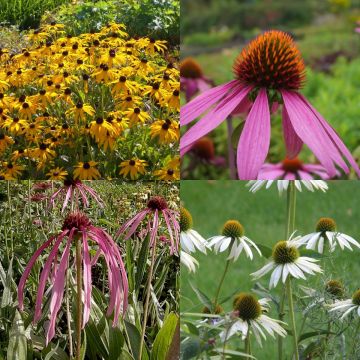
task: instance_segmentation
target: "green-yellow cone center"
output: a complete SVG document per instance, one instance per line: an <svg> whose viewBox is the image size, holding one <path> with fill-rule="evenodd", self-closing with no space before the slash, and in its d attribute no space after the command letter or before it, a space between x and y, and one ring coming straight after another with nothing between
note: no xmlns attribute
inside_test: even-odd
<svg viewBox="0 0 360 360"><path fill-rule="evenodd" d="M325 287L325 291L335 298L342 298L344 294L344 289L343 285L340 281L336 280L330 280L326 283Z"/></svg>
<svg viewBox="0 0 360 360"><path fill-rule="evenodd" d="M354 305L356 305L360 306L360 289L358 289L353 295L352 297L352 301Z"/></svg>
<svg viewBox="0 0 360 360"><path fill-rule="evenodd" d="M227 237L236 238L242 237L244 234L244 229L243 227L238 221L234 220L229 220L224 224L222 232L222 235Z"/></svg>
<svg viewBox="0 0 360 360"><path fill-rule="evenodd" d="M334 232L336 229L336 223L332 218L328 218L324 217L318 220L316 227L316 231L319 232L325 232L329 231L330 232Z"/></svg>
<svg viewBox="0 0 360 360"><path fill-rule="evenodd" d="M238 312L238 316L245 321L257 319L261 314L262 313L260 304L256 298L256 297L251 294L245 293L241 293L236 296L234 300L233 305L234 310Z"/></svg>
<svg viewBox="0 0 360 360"><path fill-rule="evenodd" d="M187 231L188 230L192 228L193 222L192 217L190 213L186 208L182 207L180 209L180 228L181 232Z"/></svg>
<svg viewBox="0 0 360 360"><path fill-rule="evenodd" d="M298 249L290 245L290 247L287 242L288 241L280 241L273 247L272 256L275 263L280 264L293 263L297 259L298 259L300 255Z"/></svg>

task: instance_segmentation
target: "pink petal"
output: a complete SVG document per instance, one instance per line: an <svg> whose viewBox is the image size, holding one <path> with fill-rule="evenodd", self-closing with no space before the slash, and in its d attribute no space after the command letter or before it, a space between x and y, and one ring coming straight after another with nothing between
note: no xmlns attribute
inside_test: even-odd
<svg viewBox="0 0 360 360"><path fill-rule="evenodd" d="M309 173L305 171L300 170L298 171L299 177L302 180L312 180L314 179L312 175Z"/></svg>
<svg viewBox="0 0 360 360"><path fill-rule="evenodd" d="M52 237L47 241L38 249L36 251L26 266L24 271L19 282L18 289L18 301L20 310L24 310L23 309L24 289L26 281L31 271L34 264L38 258L41 254L43 250L47 248L52 242L54 238L55 237Z"/></svg>
<svg viewBox="0 0 360 360"><path fill-rule="evenodd" d="M294 174L290 172L289 172L285 174L284 179L287 180L296 180L296 178L295 174Z"/></svg>
<svg viewBox="0 0 360 360"><path fill-rule="evenodd" d="M181 107L180 116L180 122L181 126L185 126L195 119L203 113L213 105L220 100L226 95L228 91L232 89L239 84L239 80L234 80L225 84L215 87L204 92L193 100Z"/></svg>
<svg viewBox="0 0 360 360"><path fill-rule="evenodd" d="M320 122L323 127L338 149L348 161L349 163L353 168L359 177L360 177L360 170L358 165L350 152L342 141L338 134L336 132L313 106L308 102L306 98L301 95L300 96L303 101L311 110L315 115Z"/></svg>
<svg viewBox="0 0 360 360"><path fill-rule="evenodd" d="M294 92L282 91L282 93L284 104L290 120L296 133L301 139L312 151L331 176L335 176L336 170L334 163L334 157L339 160L339 154L328 135L326 133L317 119L304 104L298 93Z"/></svg>
<svg viewBox="0 0 360 360"><path fill-rule="evenodd" d="M285 173L283 169L272 169L267 170L262 168L259 172L257 179L260 180L271 180L282 179Z"/></svg>
<svg viewBox="0 0 360 360"><path fill-rule="evenodd" d="M267 94L265 89L261 89L257 97L245 122L245 125L240 138L237 151L237 164L239 179L242 180L252 180L257 179L258 173L266 158L270 144L270 133L271 129L270 124L270 114Z"/></svg>
<svg viewBox="0 0 360 360"><path fill-rule="evenodd" d="M285 107L283 107L283 116L282 114L283 122L283 130L285 145L286 145L287 155L288 158L291 159L295 158L300 152L302 148L303 144L303 143L294 130Z"/></svg>
<svg viewBox="0 0 360 360"><path fill-rule="evenodd" d="M65 209L73 192L72 187L73 186L69 186L68 190L67 191L65 199L63 204L62 211L63 213Z"/></svg>
<svg viewBox="0 0 360 360"><path fill-rule="evenodd" d="M159 225L159 221L158 210L156 209L154 213L153 224L151 229L150 238L150 246L154 246L155 244L156 237L158 230Z"/></svg>
<svg viewBox="0 0 360 360"><path fill-rule="evenodd" d="M53 286L51 298L50 303L50 321L46 336L46 344L47 346L55 334L55 329L56 317L59 310L61 306L62 301L64 292L64 286L66 270L68 262L71 242L72 239L69 236L69 240L67 242L66 247L61 259L59 269L57 272L55 281Z"/></svg>
<svg viewBox="0 0 360 360"><path fill-rule="evenodd" d="M210 132L222 123L231 113L244 99L248 94L251 89L250 87L237 87L223 99L219 103L216 107L209 112L202 118L183 135L180 141L180 149L183 149L194 143L199 139Z"/></svg>
<svg viewBox="0 0 360 360"><path fill-rule="evenodd" d="M59 247L63 239L68 232L67 230L61 233L56 239L55 243L48 257L40 276L39 285L38 285L36 302L35 304L34 323L36 323L41 317L41 310L42 302L47 280L50 272L53 261L56 256L58 252ZM69 234L72 236L72 233Z"/></svg>
<svg viewBox="0 0 360 360"><path fill-rule="evenodd" d="M92 283L91 272L91 264L88 244L85 231L84 233L83 231L83 236L82 240L83 244L83 256L84 278L84 304L83 323L82 328L84 328L89 319L90 314L91 300Z"/></svg>

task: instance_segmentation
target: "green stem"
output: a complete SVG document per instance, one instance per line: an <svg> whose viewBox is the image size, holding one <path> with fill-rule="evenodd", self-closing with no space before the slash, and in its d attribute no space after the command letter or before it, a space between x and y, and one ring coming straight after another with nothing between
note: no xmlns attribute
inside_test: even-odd
<svg viewBox="0 0 360 360"><path fill-rule="evenodd" d="M73 357L73 344L72 337L71 320L70 301L70 296L69 277L69 268L66 273L66 303L67 323L68 328L69 346L69 351L70 359L74 358Z"/></svg>
<svg viewBox="0 0 360 360"><path fill-rule="evenodd" d="M292 290L291 284L291 280L290 275L287 279L286 284L287 294L289 306L289 312L292 330L292 335L294 343L293 345L294 347L295 360L299 360L298 343L296 327L295 317L293 301Z"/></svg>
<svg viewBox="0 0 360 360"><path fill-rule="evenodd" d="M227 260L225 268L221 279L217 289L214 301L214 309L215 311L216 307L218 304L219 295L227 272L230 264L231 260Z"/></svg>
<svg viewBox="0 0 360 360"><path fill-rule="evenodd" d="M10 181L7 181L7 191L9 214L10 229L14 229L13 228L12 217L12 206L10 188ZM11 257L13 257L14 253L13 235L13 231L11 230L10 233L10 237L11 253Z"/></svg>
<svg viewBox="0 0 360 360"><path fill-rule="evenodd" d="M251 346L250 333L250 329L248 329L248 331L245 341L245 353L249 355L253 355L251 353ZM251 357L246 357L249 358Z"/></svg>
<svg viewBox="0 0 360 360"><path fill-rule="evenodd" d="M351 353L352 351L352 355L356 355L356 349L357 351L356 346L358 343L357 339L358 341L358 337L357 335L359 334L360 326L360 318L359 318L357 326L355 332L353 333L354 335L353 343ZM350 358L354 358L356 357L352 357Z"/></svg>
<svg viewBox="0 0 360 360"><path fill-rule="evenodd" d="M80 360L81 346L81 339L82 317L82 268L81 261L82 263L81 241L82 241L81 236L76 236L76 262L77 294L77 316L76 339L76 360Z"/></svg>
<svg viewBox="0 0 360 360"><path fill-rule="evenodd" d="M151 261L148 279L147 284L146 294L146 298L144 308L144 314L143 319L142 332L139 350L138 360L142 360L142 355L144 344L145 334L146 330L146 326L149 308L150 297L151 291L151 286L156 254L156 238L155 240L152 248L152 252Z"/></svg>
<svg viewBox="0 0 360 360"><path fill-rule="evenodd" d="M294 181L290 181L290 183L287 192L287 220L286 222L285 237L287 241L293 232L295 227L296 201L296 190ZM285 285L282 285L282 291L279 312L279 321L283 321L285 314L284 314L286 290ZM278 359L281 360L283 359L283 338L280 336L278 336Z"/></svg>

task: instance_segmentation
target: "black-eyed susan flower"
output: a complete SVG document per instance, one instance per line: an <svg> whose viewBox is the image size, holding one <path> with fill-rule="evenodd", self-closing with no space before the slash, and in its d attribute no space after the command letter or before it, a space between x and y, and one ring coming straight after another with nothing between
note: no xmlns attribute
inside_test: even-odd
<svg viewBox="0 0 360 360"><path fill-rule="evenodd" d="M74 167L74 177L75 179L86 180L93 180L97 179L101 177L100 172L96 169L97 162L93 161L90 161L86 162L80 162L75 166Z"/></svg>
<svg viewBox="0 0 360 360"><path fill-rule="evenodd" d="M13 138L2 133L0 133L0 153L5 151L10 145L14 144L14 140L12 139Z"/></svg>
<svg viewBox="0 0 360 360"><path fill-rule="evenodd" d="M1 173L5 178L5 180L15 180L21 177L22 173L23 169L24 171L24 166L16 164L17 163L7 162L3 162L1 168Z"/></svg>
<svg viewBox="0 0 360 360"><path fill-rule="evenodd" d="M170 143L178 141L180 136L179 128L177 124L169 119L165 120L158 120L151 124L150 127L150 132L151 138L157 138L159 143L162 144L170 144Z"/></svg>
<svg viewBox="0 0 360 360"><path fill-rule="evenodd" d="M124 178L130 176L131 180L133 180L137 179L139 175L144 175L146 171L145 167L148 165L145 160L135 159L129 159L131 160L122 161L120 165L121 169L119 174L123 176Z"/></svg>
<svg viewBox="0 0 360 360"><path fill-rule="evenodd" d="M136 108L131 108L125 111L124 112L124 116L129 119L130 125L131 126L135 125L139 123L142 124L146 122L146 121L150 119L150 114L149 116L148 112L142 110L138 107L134 107Z"/></svg>
<svg viewBox="0 0 360 360"><path fill-rule="evenodd" d="M167 165L163 168L159 170L154 171L154 175L160 180L169 181L176 181L180 180L180 172L179 168L174 168Z"/></svg>
<svg viewBox="0 0 360 360"><path fill-rule="evenodd" d="M62 168L61 167L57 167L55 168L50 170L46 175L47 176L49 180L58 180L62 181L65 180L68 175L68 172Z"/></svg>
<svg viewBox="0 0 360 360"><path fill-rule="evenodd" d="M85 104L80 101L78 102L77 102L75 106L70 109L69 108L68 115L69 115L75 116L74 117L75 122L82 121L80 120L85 120L87 115L92 116L95 114L95 109L89 104Z"/></svg>

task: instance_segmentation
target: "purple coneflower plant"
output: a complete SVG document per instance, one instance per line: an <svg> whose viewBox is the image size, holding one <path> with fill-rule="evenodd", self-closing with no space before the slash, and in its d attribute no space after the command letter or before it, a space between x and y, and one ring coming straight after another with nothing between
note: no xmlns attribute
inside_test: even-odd
<svg viewBox="0 0 360 360"><path fill-rule="evenodd" d="M202 70L200 65L193 59L189 57L184 59L180 64L181 88L185 93L186 101L190 101L190 100L195 94L203 92L209 89L214 86L213 82L209 78L205 77Z"/></svg>
<svg viewBox="0 0 360 360"><path fill-rule="evenodd" d="M129 239L138 229L140 226L144 225L143 221L146 219L147 215L150 215L145 225L145 228L148 234L150 231L150 246L153 247L155 243L160 224L161 214L165 221L170 237L170 254L178 253L179 243L179 238L180 226L178 220L179 216L179 212L169 208L166 200L160 196L154 196L149 199L146 207L139 212L132 218L125 222L125 223L118 231L116 235L117 237L124 233L125 237L125 240Z"/></svg>
<svg viewBox="0 0 360 360"><path fill-rule="evenodd" d="M126 312L128 301L128 282L126 273L119 248L109 234L102 229L92 225L87 216L77 211L69 214L65 219L61 232L44 243L34 254L27 265L18 285L18 296L19 308L23 311L24 290L25 284L36 261L45 249L51 248L40 277L35 307L34 322L38 321L42 314L42 304L46 284L49 278L52 285L50 304L50 321L46 336L46 345L50 342L55 334L56 317L61 307L64 293L66 272L71 268L71 246L76 245L76 258L73 259L76 266L78 324L77 325L77 354L79 354L81 338L81 330L88 322L90 314L92 285L91 268L96 262L100 255L104 256L108 271L110 299L107 315L114 313L113 326L116 326L120 315ZM89 248L90 241L98 246L97 254L91 259ZM59 264L57 258L60 252L61 258ZM84 310L82 315L82 304L84 302ZM64 243L64 249L59 249ZM81 295L83 291L83 301Z"/></svg>
<svg viewBox="0 0 360 360"><path fill-rule="evenodd" d="M280 163L275 164L265 163L261 168L258 175L258 179L265 180L274 180L278 179L291 180L311 180L315 178L319 178L324 180L328 180L329 176L323 166L319 164L306 164L297 158L291 159L286 158Z"/></svg>
<svg viewBox="0 0 360 360"><path fill-rule="evenodd" d="M205 112L209 111L181 137L181 155L190 150L193 143L214 129L232 114L247 109L250 101L251 105L239 141L237 151L237 163L238 175L241 180L249 180L256 179L269 151L271 126L271 113L282 104L282 121L284 137L288 158L292 159L298 155L304 143L308 146L326 170L330 177L334 177L337 173L336 166L340 167L344 172L349 173L349 168L344 157L360 177L360 170L352 155L335 131L299 91L305 80L305 66L300 53L290 35L281 31L271 30L259 36L245 47L235 61L233 68L236 79L206 91L181 108L181 126L185 126Z"/></svg>
<svg viewBox="0 0 360 360"><path fill-rule="evenodd" d="M63 201L62 210L63 213L69 202L74 203L77 208L79 207L78 205L79 199L81 199L84 207L89 207L89 202L87 194L94 199L99 206L103 208L103 202L102 200L95 190L88 186L80 180L68 179L64 181L63 186L50 196L50 205L54 207L56 199L60 199Z"/></svg>
<svg viewBox="0 0 360 360"><path fill-rule="evenodd" d="M137 230L142 225L147 229L147 233L150 235L151 259L146 288L146 296L144 305L142 331L141 339L139 349L139 360L141 360L148 314L151 289L151 285L156 257L156 252L158 236L158 232L162 215L169 233L170 241L170 254L179 254L179 241L180 225L178 220L180 215L178 211L173 210L169 208L166 200L160 196L153 196L148 200L147 207L143 209L125 223L119 230L115 236L123 235L126 240L130 238ZM146 218L147 219L145 224L143 223Z"/></svg>

